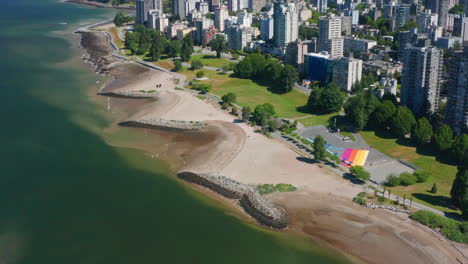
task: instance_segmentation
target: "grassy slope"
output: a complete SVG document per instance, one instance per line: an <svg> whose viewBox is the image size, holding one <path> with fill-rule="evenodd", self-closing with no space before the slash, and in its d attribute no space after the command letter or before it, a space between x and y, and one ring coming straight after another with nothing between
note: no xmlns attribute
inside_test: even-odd
<svg viewBox="0 0 468 264"><path fill-rule="evenodd" d="M201 60L204 66L208 66L212 67L221 68L224 66L228 65L232 62L228 60L221 58L216 58L214 54L210 55L201 54L197 55L193 55L190 61L189 62L190 64L192 60L197 59Z"/></svg>
<svg viewBox="0 0 468 264"><path fill-rule="evenodd" d="M397 142L397 139L380 137L373 131L362 131L361 134L367 143L382 152L392 157L406 161L420 168L430 172L431 176L426 183L421 183L410 186L400 186L391 188L393 193L403 196L403 194L412 195L415 201L422 203L443 211L453 212L456 211L446 207L450 205L449 199L451 187L457 171L456 166L444 164L437 160L435 156L424 153L418 153L415 147L408 142ZM434 182L438 184L438 194L433 194L429 192Z"/></svg>
<svg viewBox="0 0 468 264"><path fill-rule="evenodd" d="M204 83L208 83L212 85L212 89L211 93L221 96L225 95L227 93L232 92L236 94L238 104L242 106L249 106L253 109L257 104L270 103L275 107L276 111L280 117L291 118L305 116L308 114L299 112L297 108L306 104L307 99L307 95L304 94L295 90L285 94L276 94L269 91L267 86L260 85L248 79L243 79L232 77L230 75L208 70L203 70L210 79L202 82ZM197 71L192 71L186 70L181 72L182 73L188 76L188 80L193 79Z"/></svg>

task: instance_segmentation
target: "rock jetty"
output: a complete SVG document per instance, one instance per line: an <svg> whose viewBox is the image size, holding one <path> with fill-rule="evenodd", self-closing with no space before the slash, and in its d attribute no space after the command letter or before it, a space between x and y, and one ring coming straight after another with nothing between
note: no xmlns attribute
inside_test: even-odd
<svg viewBox="0 0 468 264"><path fill-rule="evenodd" d="M386 204L374 203L368 203L367 202L366 207L374 209L379 208L389 210L395 212L410 214L411 212L408 210L401 208Z"/></svg>
<svg viewBox="0 0 468 264"><path fill-rule="evenodd" d="M153 98L157 97L157 92L135 91L120 91L116 92L100 92L97 94L101 95L115 97L121 98L125 98L144 99Z"/></svg>
<svg viewBox="0 0 468 264"><path fill-rule="evenodd" d="M205 122L181 121L174 120L156 119L144 119L142 120L133 120L121 122L120 121L119 125L124 126L135 127L155 129L166 129L177 130L196 131L204 129L208 124Z"/></svg>
<svg viewBox="0 0 468 264"><path fill-rule="evenodd" d="M237 199L243 209L260 223L277 229L282 229L287 227L288 223L288 217L286 212L282 209L274 205L266 198L260 195L260 194L255 187L243 184L223 176L202 174L201 173L187 172L180 172L177 177L185 180L208 188L225 197L232 199Z"/></svg>

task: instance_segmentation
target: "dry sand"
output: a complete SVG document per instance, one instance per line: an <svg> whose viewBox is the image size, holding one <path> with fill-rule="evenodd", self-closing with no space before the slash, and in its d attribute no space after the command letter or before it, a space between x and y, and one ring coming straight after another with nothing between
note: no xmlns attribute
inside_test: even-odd
<svg viewBox="0 0 468 264"><path fill-rule="evenodd" d="M211 121L203 136L197 135L191 137L201 140L203 144L188 145L192 151L177 151L177 145L173 145L173 153L180 156L183 161L180 169L187 169L210 173L217 173L248 184L273 183L289 183L301 188L293 193L278 193L271 195L273 201L287 210L291 217L291 224L288 231L314 237L362 262L369 263L468 263L464 257L447 241L433 231L408 219L407 215L393 213L379 209L373 210L351 203L352 197L359 193L362 189L339 176L315 164L300 161L300 156L284 143L266 137L258 133L252 128L243 123L236 123L235 118L219 108L216 104L204 102L191 93L174 89L174 82L170 74L152 70L147 70L122 80L118 77L108 89L119 90L158 90L158 100L141 100L141 104L133 106L132 118L158 118L193 121ZM162 84L161 88L155 89L156 84Z"/></svg>

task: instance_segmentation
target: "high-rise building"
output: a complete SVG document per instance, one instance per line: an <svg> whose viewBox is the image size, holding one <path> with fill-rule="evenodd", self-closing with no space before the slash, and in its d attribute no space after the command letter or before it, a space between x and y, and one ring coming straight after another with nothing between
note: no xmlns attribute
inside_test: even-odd
<svg viewBox="0 0 468 264"><path fill-rule="evenodd" d="M228 7L230 11L235 12L242 10L242 9L246 8L244 0L228 0Z"/></svg>
<svg viewBox="0 0 468 264"><path fill-rule="evenodd" d="M446 121L453 129L457 134L466 133L468 129L468 52L455 52L454 56L449 61L451 67L449 67L449 74L450 78L447 86L448 88L447 106L446 115Z"/></svg>
<svg viewBox="0 0 468 264"><path fill-rule="evenodd" d="M415 44L417 40L417 32L418 32L416 28L412 28L408 31L400 31L399 33L399 37L398 58L402 61L404 57L404 54L406 46L409 45Z"/></svg>
<svg viewBox="0 0 468 264"><path fill-rule="evenodd" d="M309 53L304 56L304 72L308 79L312 81L319 81L323 83L326 83L330 81L332 76L333 62L329 55L325 52L326 53Z"/></svg>
<svg viewBox="0 0 468 264"><path fill-rule="evenodd" d="M360 81L362 76L362 61L358 59L342 57L334 60L332 78L333 82L339 86L343 90L347 92L351 92L352 88L355 83Z"/></svg>
<svg viewBox="0 0 468 264"><path fill-rule="evenodd" d="M410 11L411 5L407 4L400 4L396 6L395 11L396 14L395 19L395 24L396 28L400 28L410 20Z"/></svg>
<svg viewBox="0 0 468 264"><path fill-rule="evenodd" d="M286 58L285 63L295 67L299 73L303 73L304 71L304 55L308 53L308 46L307 44L300 41L301 40L297 40L293 42L291 42L287 45L286 54Z"/></svg>
<svg viewBox="0 0 468 264"><path fill-rule="evenodd" d="M241 26L247 27L251 27L252 22L253 18L252 13L246 12L248 11L244 9L242 12L237 13L238 24Z"/></svg>
<svg viewBox="0 0 468 264"><path fill-rule="evenodd" d="M246 45L252 41L252 28L247 28L234 25L235 26L231 26L225 30L228 40L228 46L230 49L237 50L243 50Z"/></svg>
<svg viewBox="0 0 468 264"><path fill-rule="evenodd" d="M405 49L403 63L401 97L401 103L411 109L415 115L423 115L427 113L434 113L438 111L441 79L443 60L443 54L441 50L431 47L421 47L408 46Z"/></svg>
<svg viewBox="0 0 468 264"><path fill-rule="evenodd" d="M169 20L167 16L159 11L160 10L150 10L148 14L148 20L147 24L148 28L156 29L157 30L161 32L165 32L169 24Z"/></svg>
<svg viewBox="0 0 468 264"><path fill-rule="evenodd" d="M225 20L228 18L229 14L229 12L226 6L224 5L222 5L215 9L215 27L221 32L223 32L225 28L224 23L225 25Z"/></svg>
<svg viewBox="0 0 468 264"><path fill-rule="evenodd" d="M433 13L439 14L438 15L438 26L439 26L445 29L446 25L447 25L448 11L448 4L447 0L434 0L432 1L428 1L429 5L429 7Z"/></svg>
<svg viewBox="0 0 468 264"><path fill-rule="evenodd" d="M274 34L274 21L272 17L265 16L261 21L260 27L261 35L261 39L265 41L267 41L273 38Z"/></svg>
<svg viewBox="0 0 468 264"><path fill-rule="evenodd" d="M434 13L433 12L432 14L430 9L426 9L424 13L421 13L417 15L417 17L418 31L422 32L426 32L431 26L437 26L438 22L438 15Z"/></svg>
<svg viewBox="0 0 468 264"><path fill-rule="evenodd" d="M316 4L317 10L321 13L326 13L326 12L328 8L328 0L316 0Z"/></svg>
<svg viewBox="0 0 468 264"><path fill-rule="evenodd" d="M343 56L343 39L341 36L341 21L340 17L338 17L332 14L329 14L320 18L319 23L319 30L318 47L319 51L327 51L330 55L335 57L339 57Z"/></svg>
<svg viewBox="0 0 468 264"><path fill-rule="evenodd" d="M154 9L154 1L152 0L136 0L136 23L140 24L144 24L148 19L148 14L149 10Z"/></svg>
<svg viewBox="0 0 468 264"><path fill-rule="evenodd" d="M172 9L174 14L178 14L181 19L185 19L186 17L191 11L196 9L197 7L197 3L201 1L199 0L172 0Z"/></svg>
<svg viewBox="0 0 468 264"><path fill-rule="evenodd" d="M274 42L276 47L286 47L287 44L294 41L298 39L298 11L294 3L286 3L274 2L274 12L273 16L274 20Z"/></svg>
<svg viewBox="0 0 468 264"><path fill-rule="evenodd" d="M340 15L341 21L341 31L343 35L347 36L351 36L352 32L352 16L346 16L342 15L341 17Z"/></svg>

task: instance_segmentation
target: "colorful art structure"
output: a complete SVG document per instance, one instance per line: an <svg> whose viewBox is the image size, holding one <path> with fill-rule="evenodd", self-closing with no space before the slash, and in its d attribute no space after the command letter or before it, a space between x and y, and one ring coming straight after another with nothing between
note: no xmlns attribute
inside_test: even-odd
<svg viewBox="0 0 468 264"><path fill-rule="evenodd" d="M348 167L355 166L363 166L365 163L369 154L369 150L348 149L345 149L341 158L342 161L344 165Z"/></svg>

